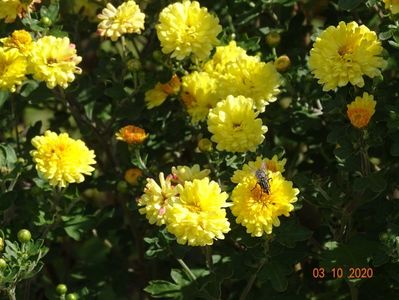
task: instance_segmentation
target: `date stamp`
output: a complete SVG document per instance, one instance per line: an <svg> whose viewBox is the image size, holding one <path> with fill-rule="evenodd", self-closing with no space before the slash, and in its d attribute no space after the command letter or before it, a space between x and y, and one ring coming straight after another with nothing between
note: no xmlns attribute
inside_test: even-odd
<svg viewBox="0 0 399 300"><path fill-rule="evenodd" d="M373 268L369 267L362 267L364 268L354 267L347 268L339 267L333 267L329 273L325 268L320 267L318 268L313 268L312 273L312 277L315 279L331 279L329 278L336 279L344 278L351 279L368 279L373 278L374 274Z"/></svg>

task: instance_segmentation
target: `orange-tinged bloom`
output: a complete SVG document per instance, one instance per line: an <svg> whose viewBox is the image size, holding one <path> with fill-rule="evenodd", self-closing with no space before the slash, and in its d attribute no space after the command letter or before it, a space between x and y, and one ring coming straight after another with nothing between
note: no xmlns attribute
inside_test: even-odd
<svg viewBox="0 0 399 300"><path fill-rule="evenodd" d="M116 134L117 141L118 140L124 141L129 144L139 144L143 143L148 136L148 133L145 132L145 130L139 127L132 125L128 125L126 126L121 128Z"/></svg>
<svg viewBox="0 0 399 300"><path fill-rule="evenodd" d="M369 95L368 93L364 92L362 97L359 96L355 98L356 99L347 106L347 115L352 125L358 128L362 128L367 126L372 116L375 112L376 101L374 101L373 95Z"/></svg>
<svg viewBox="0 0 399 300"><path fill-rule="evenodd" d="M125 181L134 186L137 185L139 178L142 177L143 173L140 169L136 168L131 168L125 171L124 177Z"/></svg>
<svg viewBox="0 0 399 300"><path fill-rule="evenodd" d="M16 30L10 35L12 36L0 39L0 41L6 49L7 48L15 48L19 50L21 54L27 54L31 50L33 46L32 39L30 33L24 30Z"/></svg>
<svg viewBox="0 0 399 300"><path fill-rule="evenodd" d="M177 94L180 90L181 82L179 77L175 74L174 74L171 79L167 83L163 84L161 84L161 88L166 94L170 95Z"/></svg>

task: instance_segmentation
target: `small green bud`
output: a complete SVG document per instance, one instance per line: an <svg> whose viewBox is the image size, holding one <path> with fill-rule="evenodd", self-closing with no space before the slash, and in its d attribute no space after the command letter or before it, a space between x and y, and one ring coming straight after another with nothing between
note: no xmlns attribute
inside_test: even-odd
<svg viewBox="0 0 399 300"><path fill-rule="evenodd" d="M266 42L269 47L273 48L277 47L280 43L281 41L281 37L279 33L277 32L270 32L266 37Z"/></svg>
<svg viewBox="0 0 399 300"><path fill-rule="evenodd" d="M52 22L50 18L46 17L42 17L40 21L41 24L47 27L51 26L52 24Z"/></svg>
<svg viewBox="0 0 399 300"><path fill-rule="evenodd" d="M142 67L141 62L137 59L130 59L127 63L127 69L130 71L137 71L141 70Z"/></svg>
<svg viewBox="0 0 399 300"><path fill-rule="evenodd" d="M74 293L69 293L71 294L67 294L65 298L67 300L76 300L78 299L78 295Z"/></svg>
<svg viewBox="0 0 399 300"><path fill-rule="evenodd" d="M30 241L31 239L31 234L29 230L25 229L21 229L18 233L17 235L19 242L24 243L26 243Z"/></svg>
<svg viewBox="0 0 399 300"><path fill-rule="evenodd" d="M208 152L212 151L213 146L211 141L210 140L206 138L203 138L198 141L198 147L201 152Z"/></svg>
<svg viewBox="0 0 399 300"><path fill-rule="evenodd" d="M0 251L1 253L4 249L4 242L3 238L0 238Z"/></svg>
<svg viewBox="0 0 399 300"><path fill-rule="evenodd" d="M64 284L58 284L56 288L56 293L59 295L63 295L67 293L68 289L66 285Z"/></svg>
<svg viewBox="0 0 399 300"><path fill-rule="evenodd" d="M7 266L7 262L2 258L0 258L0 270L2 270L6 268Z"/></svg>

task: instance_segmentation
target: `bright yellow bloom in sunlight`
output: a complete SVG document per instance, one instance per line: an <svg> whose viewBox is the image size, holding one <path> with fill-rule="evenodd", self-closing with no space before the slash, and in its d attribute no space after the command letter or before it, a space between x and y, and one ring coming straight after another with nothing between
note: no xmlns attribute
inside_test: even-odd
<svg viewBox="0 0 399 300"><path fill-rule="evenodd" d="M102 13L97 16L101 21L98 25L97 33L101 36L110 37L112 41L116 41L119 37L127 33L136 33L140 34L143 29L144 31L144 24L145 14L141 12L139 6L133 1L128 1L123 3L116 8L109 2L102 11Z"/></svg>
<svg viewBox="0 0 399 300"><path fill-rule="evenodd" d="M262 143L264 139L264 135L267 131L267 127L262 124L262 120L257 117L259 113L254 111L253 106L253 102L251 99L240 96L236 97L232 96L228 96L225 100L218 102L217 106L210 110L208 118L208 130L213 134L211 140L217 143L216 148L220 151L224 150L232 152L238 152L255 151L257 146Z"/></svg>
<svg viewBox="0 0 399 300"><path fill-rule="evenodd" d="M5 19L5 23L10 23L14 22L17 16L22 17L27 12L31 12L35 3L39 3L42 1L40 0L0 0L0 19Z"/></svg>
<svg viewBox="0 0 399 300"><path fill-rule="evenodd" d="M182 80L182 84L181 99L185 106L193 124L195 124L206 119L208 115L210 109L214 107L219 100L220 100L216 92L217 86L217 82L205 72L198 72L196 71L192 73L183 77Z"/></svg>
<svg viewBox="0 0 399 300"><path fill-rule="evenodd" d="M74 81L75 77L75 74L81 74L82 70L76 65L81 62L82 58L77 55L75 44L71 44L69 38L65 37L63 38L59 38L52 36L44 36L35 42L32 50L30 54L30 68L34 78L40 81L44 81L49 89L52 89L58 85L65 89L70 82Z"/></svg>
<svg viewBox="0 0 399 300"><path fill-rule="evenodd" d="M27 62L25 57L21 55L17 49L7 49L0 46L0 90L7 90L11 92L15 92L17 86L21 85L25 79L25 75L27 72Z"/></svg>
<svg viewBox="0 0 399 300"><path fill-rule="evenodd" d="M95 170L91 165L96 164L94 150L89 150L83 141L70 138L67 133L62 133L58 135L55 133L47 130L44 135L34 137L31 141L36 150L32 150L30 153L36 166L39 175L47 179L52 186L65 187L70 183L80 183L84 181L84 175L90 175Z"/></svg>
<svg viewBox="0 0 399 300"><path fill-rule="evenodd" d="M186 181L192 181L195 179L202 179L206 177L210 174L210 170L209 169L205 169L201 170L199 165L197 164L196 164L191 167L186 166L182 166L172 167L172 180L178 183L182 184Z"/></svg>
<svg viewBox="0 0 399 300"><path fill-rule="evenodd" d="M364 25L359 26L356 22L345 23L341 21L337 27L331 26L324 30L317 39L310 53L309 62L309 68L317 79L319 84L323 85L323 91L333 90L339 87L345 86L349 83L354 86L363 87L364 83L363 75L371 78L382 75L380 69L385 67L386 63L381 56L383 49L379 40L375 32L371 31Z"/></svg>
<svg viewBox="0 0 399 300"><path fill-rule="evenodd" d="M263 191L257 181L255 175L249 180L244 180L235 187L232 193L232 199L233 203L231 210L236 219L236 223L243 225L248 233L255 237L260 237L265 233L270 235L273 226L280 226L279 215L289 216L294 207L292 203L296 202L299 190L293 187L292 182L284 179L280 172L268 172L270 191L270 195Z"/></svg>
<svg viewBox="0 0 399 300"><path fill-rule="evenodd" d="M207 8L201 7L197 1L186 1L171 4L162 10L159 17L159 22L156 26L157 34L160 41L163 53L167 54L171 53L171 57L181 60L192 55L196 58L203 60L208 57L212 48L219 43L217 36L222 30L217 17L212 15L208 12Z"/></svg>
<svg viewBox="0 0 399 300"><path fill-rule="evenodd" d="M134 186L138 184L139 178L142 177L143 173L140 169L136 168L131 168L127 170L126 169L124 176L125 181Z"/></svg>
<svg viewBox="0 0 399 300"><path fill-rule="evenodd" d="M228 206L226 202L229 194L222 192L218 184L206 177L202 179L195 179L192 181L187 181L182 185L178 185L177 188L180 196L173 205L167 211L167 230L175 235L179 244L186 244L190 246L199 246L212 245L215 239L224 239L224 234L230 231L230 224L226 216L226 211L224 208Z"/></svg>
<svg viewBox="0 0 399 300"><path fill-rule="evenodd" d="M166 83L162 83L158 82L153 89L148 90L145 94L145 98L146 106L149 109L159 106L166 100L169 95L174 95L176 94L180 91L181 83L180 79L175 73L170 80Z"/></svg>
<svg viewBox="0 0 399 300"><path fill-rule="evenodd" d="M399 13L399 0L383 0L384 4L385 4L385 8L390 10L393 14L395 14Z"/></svg>
<svg viewBox="0 0 399 300"><path fill-rule="evenodd" d="M148 137L148 133L145 132L145 130L139 127L132 125L128 125L123 127L115 134L117 139L125 142L129 144L142 144Z"/></svg>
<svg viewBox="0 0 399 300"><path fill-rule="evenodd" d="M248 164L244 164L241 170L236 170L230 180L234 183L239 183L249 178L251 181L254 176L257 169L263 169L270 172L278 172L283 173L285 170L286 159L279 160L276 154L271 159L267 158L263 158L260 156L257 157L255 161L249 161Z"/></svg>
<svg viewBox="0 0 399 300"><path fill-rule="evenodd" d="M347 105L347 115L350 121L353 126L358 128L362 128L367 126L372 116L375 112L376 101L374 101L373 95L369 95L368 93L364 92L362 97L356 97L354 101Z"/></svg>
<svg viewBox="0 0 399 300"><path fill-rule="evenodd" d="M215 53L211 59L204 64L204 70L210 74L215 73L222 75L227 72L226 67L231 64L236 64L239 60L247 58L246 50L236 45L236 41L231 41L228 45L216 47Z"/></svg>
<svg viewBox="0 0 399 300"><path fill-rule="evenodd" d="M171 183L171 179L169 177L165 179L164 175L162 172L159 174L159 178L160 186L153 178L147 178L147 183L145 188L144 193L138 200L139 211L141 214L145 214L150 223L160 226L166 223L166 214L176 200L177 190L175 186Z"/></svg>
<svg viewBox="0 0 399 300"><path fill-rule="evenodd" d="M3 47L8 48L14 48L19 50L21 54L25 54L24 55L28 54L33 47L32 37L31 37L30 33L24 30L15 30L11 35L11 36L4 38L0 39L0 41L3 45Z"/></svg>

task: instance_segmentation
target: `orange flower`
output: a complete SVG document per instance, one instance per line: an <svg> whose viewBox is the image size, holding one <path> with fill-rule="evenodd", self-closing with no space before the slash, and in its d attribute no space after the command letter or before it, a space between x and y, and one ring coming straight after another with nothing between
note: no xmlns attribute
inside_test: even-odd
<svg viewBox="0 0 399 300"><path fill-rule="evenodd" d="M365 92L362 97L359 96L355 98L356 99L347 106L347 115L352 125L357 128L362 128L367 126L372 116L375 112L376 101L374 101L374 97Z"/></svg>
<svg viewBox="0 0 399 300"><path fill-rule="evenodd" d="M117 141L118 140L125 141L126 143L131 144L140 144L144 142L144 141L148 136L144 129L141 128L133 125L127 125L129 126L122 127L116 134Z"/></svg>
<svg viewBox="0 0 399 300"><path fill-rule="evenodd" d="M134 186L137 185L138 181L139 178L142 177L143 174L141 170L137 168L131 168L125 171L124 177L125 181Z"/></svg>
<svg viewBox="0 0 399 300"><path fill-rule="evenodd" d="M181 84L181 82L179 78L175 73L170 80L170 81L164 84L161 84L161 88L165 93L169 95L176 94L179 92Z"/></svg>

